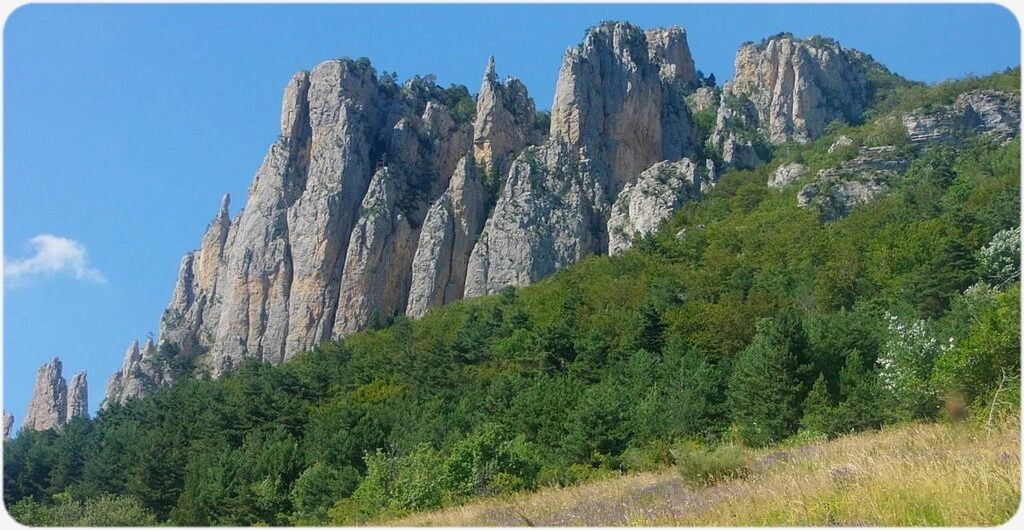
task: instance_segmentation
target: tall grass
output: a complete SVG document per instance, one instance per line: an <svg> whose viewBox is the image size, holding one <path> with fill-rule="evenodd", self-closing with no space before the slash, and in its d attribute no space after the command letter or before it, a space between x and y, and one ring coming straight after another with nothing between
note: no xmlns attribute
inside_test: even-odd
<svg viewBox="0 0 1024 530"><path fill-rule="evenodd" d="M1009 521L1020 502L1020 421L1012 418L987 429L972 423L911 424L793 448L748 452L742 456L752 462L743 476L696 484L680 475L681 469L628 475L582 485L507 496L431 513L417 514L392 523L403 525L540 525L807 526L830 525L918 526L988 526ZM745 461L733 455L721 457L731 462ZM707 460L707 455L697 451L697 460Z"/></svg>

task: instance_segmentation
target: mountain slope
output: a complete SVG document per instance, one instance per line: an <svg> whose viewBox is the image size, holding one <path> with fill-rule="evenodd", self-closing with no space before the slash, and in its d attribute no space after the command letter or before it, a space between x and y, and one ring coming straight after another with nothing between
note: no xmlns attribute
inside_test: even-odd
<svg viewBox="0 0 1024 530"><path fill-rule="evenodd" d="M993 526L1009 521L1016 511L1020 500L1019 422L1013 418L993 424L991 431L979 425L951 424L910 424L792 448L753 452L747 456L750 464L743 477L707 485L688 483L676 468L604 479L582 485L519 494L385 522L395 526Z"/></svg>
<svg viewBox="0 0 1024 530"><path fill-rule="evenodd" d="M94 419L75 418L58 430L24 431L4 446L5 503L26 516L70 503L86 511L112 506L138 520L193 525L312 524L373 522L507 492L578 483L610 472L638 470L665 463L668 448L680 440L771 446L794 436L835 435L913 419L987 415L992 402L1011 413L1019 408L1019 140L976 131L954 143L916 143L890 125L905 112L895 107L863 125L835 128L814 142L778 145L774 162L750 171L727 171L700 201L686 203L673 217L618 257L591 256L530 286L434 308L417 321L399 317L390 325L326 342L277 366L251 359L219 379L192 378L107 409ZM891 146L909 159L907 169L873 176L885 180L886 189L829 220L798 199L802 189L860 156L861 149ZM1019 85L1019 69L1002 74L903 92L910 109L926 102L948 106L981 87L1013 93ZM769 187L778 164L803 164L805 173L787 186ZM832 150L842 135L852 143Z"/></svg>
<svg viewBox="0 0 1024 530"><path fill-rule="evenodd" d="M628 23L606 22L589 29L580 45L565 52L550 115L538 114L524 84L513 78L500 80L491 57L475 100L464 86L438 87L431 76L415 77L400 85L393 75L378 74L366 59L329 61L293 75L282 97L281 130L255 177L244 210L231 220L225 199L197 249L183 257L173 296L162 318L157 344L135 356L130 348L122 370L110 377L105 403L124 402L181 379L207 373L217 378L250 357L276 364L320 342L356 332L403 314L419 318L431 307L533 283L588 256L620 252L667 218L676 207L708 190L725 167L752 167L769 159L771 146L787 141L809 142L820 136L833 119L857 124L875 94L908 84L867 56L820 37L803 40L781 33L759 45L744 46L737 56L737 78L720 93L697 71L683 28L643 29ZM674 167L676 177L651 180L651 173ZM642 197L657 194L659 207L647 208ZM697 125L701 114L715 124Z"/></svg>

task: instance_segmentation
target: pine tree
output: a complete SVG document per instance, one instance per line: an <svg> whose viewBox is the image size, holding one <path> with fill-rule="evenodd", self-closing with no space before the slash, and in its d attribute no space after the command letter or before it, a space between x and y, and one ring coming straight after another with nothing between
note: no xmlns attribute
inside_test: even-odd
<svg viewBox="0 0 1024 530"><path fill-rule="evenodd" d="M881 387L879 383L877 374L866 365L858 351L852 350L847 356L846 364L840 373L839 383L840 391L843 400L839 407L839 412L836 426L836 432L846 432L879 427L882 422Z"/></svg>
<svg viewBox="0 0 1024 530"><path fill-rule="evenodd" d="M630 320L627 334L627 343L633 351L644 350L653 353L657 353L661 351L664 344L665 323L660 312L652 301L648 300L641 307L637 314Z"/></svg>
<svg viewBox="0 0 1024 530"><path fill-rule="evenodd" d="M797 363L785 344L780 344L766 333L769 326L759 322L759 331L752 344L741 352L735 362L729 383L728 402L734 425L743 441L754 446L761 446L780 441L793 432L798 424L799 381L795 375L797 371Z"/></svg>
<svg viewBox="0 0 1024 530"><path fill-rule="evenodd" d="M836 413L827 389L826 383L823 375L819 375L803 403L803 417L800 424L803 428L813 432L828 435L833 434L836 421L835 415Z"/></svg>

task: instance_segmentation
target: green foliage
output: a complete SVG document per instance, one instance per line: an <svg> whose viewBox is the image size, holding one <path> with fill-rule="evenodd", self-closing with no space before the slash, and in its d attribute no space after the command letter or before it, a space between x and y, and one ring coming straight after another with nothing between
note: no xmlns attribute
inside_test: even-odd
<svg viewBox="0 0 1024 530"><path fill-rule="evenodd" d="M864 125L833 124L826 136L808 145L778 145L774 162L749 171L727 171L702 200L689 203L634 249L615 257L589 257L531 286L436 308L419 320L383 314L370 330L316 347L276 367L250 360L219 381L199 376L69 424L61 432L23 432L4 446L4 501L21 521L77 525L89 507L137 524L217 525L362 524L413 511L462 503L476 497L582 481L676 463L689 481L708 482L742 474L747 465L742 451L727 444L797 444L905 419L937 417L948 396L962 397L970 411L986 416L993 406L1019 402L1019 287L1020 143L972 142L954 149L913 150L893 123L874 118ZM915 161L906 175L890 181L891 194L858 207L846 218L826 223L795 204L791 190L770 190L765 183L776 162L801 161L813 172L851 157L858 146L897 144ZM905 87L894 81L884 103L894 110L913 101L951 102L958 90L1018 82L1009 74L927 88ZM427 77L397 87L423 100L470 102L463 88L440 89ZM180 374L195 372L190 360L165 349ZM854 148L826 152L839 133L853 138ZM682 438L698 446L673 445Z"/></svg>
<svg viewBox="0 0 1024 530"><path fill-rule="evenodd" d="M1019 386L1020 364L1020 294L1019 283L1004 292L997 292L979 285L966 292L962 303L970 306L968 312L969 324L961 339L940 354L936 361L933 376L936 387L945 394L957 393L969 402L981 401L986 404L999 386L1014 387Z"/></svg>
<svg viewBox="0 0 1024 530"><path fill-rule="evenodd" d="M749 472L749 459L742 449L734 445L722 445L710 449L704 448L694 442L684 441L673 445L672 452L677 470L686 483L696 486L707 486L724 480L741 477Z"/></svg>
<svg viewBox="0 0 1024 530"><path fill-rule="evenodd" d="M151 526L157 523L156 517L142 506L135 498L106 494L91 498L84 501L75 500L66 494L57 494L54 499L55 503L41 503L29 498L24 499L9 507L10 516L20 523L29 526L100 526L107 527L130 526Z"/></svg>
<svg viewBox="0 0 1024 530"><path fill-rule="evenodd" d="M456 123L467 123L471 122L475 119L476 111L476 101L464 85L456 84L452 84L444 91L445 95L444 102Z"/></svg>
<svg viewBox="0 0 1024 530"><path fill-rule="evenodd" d="M547 135L549 133L551 121L551 115L550 111L541 110L535 112L533 128L540 133L542 137Z"/></svg>
<svg viewBox="0 0 1024 530"><path fill-rule="evenodd" d="M346 497L352 493L359 481L359 475L355 468L348 466L339 469L332 466L317 462L306 469L295 481L292 487L291 494L294 509L295 523L305 526L325 523L327 516L327 512L338 499Z"/></svg>
<svg viewBox="0 0 1024 530"><path fill-rule="evenodd" d="M752 344L739 354L734 364L728 391L728 402L734 424L742 441L753 446L762 446L778 442L794 432L797 426L801 383L798 377L800 367L798 356L804 347L804 335L798 324L784 319L776 321L761 321L758 326L759 332Z"/></svg>
<svg viewBox="0 0 1024 530"><path fill-rule="evenodd" d="M825 383L824 376L819 375L803 403L803 417L801 421L801 427L807 431L824 434L835 432L837 420L835 409Z"/></svg>

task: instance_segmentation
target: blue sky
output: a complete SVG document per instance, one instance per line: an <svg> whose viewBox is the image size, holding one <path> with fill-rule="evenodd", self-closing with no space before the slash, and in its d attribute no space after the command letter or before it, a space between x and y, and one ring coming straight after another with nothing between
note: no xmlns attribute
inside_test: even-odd
<svg viewBox="0 0 1024 530"><path fill-rule="evenodd" d="M463 83L476 93L489 54L496 55L499 74L521 77L541 108L549 108L562 53L580 41L585 28L607 19L628 20L645 27L679 25L686 28L698 68L723 82L731 77L734 54L741 43L786 30L801 36L820 33L867 52L905 77L931 82L972 73L982 74L1019 64L1020 30L1012 14L998 6L909 5L815 6L804 5L396 6L31 6L20 8L7 20L4 32L4 258L7 265L4 292L4 407L22 421L38 366L55 355L64 359L65 375L88 369L91 408L95 410L131 339L157 332L159 318L170 297L181 255L196 246L223 193L233 194L232 214L244 205L246 190L267 146L276 138L281 91L293 72L339 56L369 56L378 70L397 71L400 77L434 72L440 84Z"/></svg>

